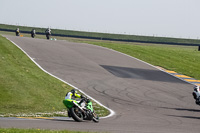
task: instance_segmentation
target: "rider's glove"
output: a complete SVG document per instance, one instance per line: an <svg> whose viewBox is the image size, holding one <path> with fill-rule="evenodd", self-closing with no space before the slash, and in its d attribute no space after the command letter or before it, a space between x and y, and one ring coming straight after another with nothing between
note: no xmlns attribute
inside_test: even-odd
<svg viewBox="0 0 200 133"><path fill-rule="evenodd" d="M85 99L86 97L83 95L81 95L81 99Z"/></svg>

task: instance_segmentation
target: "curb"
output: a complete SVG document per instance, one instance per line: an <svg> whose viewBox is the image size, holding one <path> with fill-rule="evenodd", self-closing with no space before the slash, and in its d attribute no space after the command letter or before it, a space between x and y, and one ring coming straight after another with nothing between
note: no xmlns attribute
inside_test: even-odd
<svg viewBox="0 0 200 133"><path fill-rule="evenodd" d="M178 73L174 71L168 70L158 66L155 66L156 68L169 74L170 75L174 76L175 77L188 83L196 86L200 86L200 80L197 80L191 77L181 74Z"/></svg>

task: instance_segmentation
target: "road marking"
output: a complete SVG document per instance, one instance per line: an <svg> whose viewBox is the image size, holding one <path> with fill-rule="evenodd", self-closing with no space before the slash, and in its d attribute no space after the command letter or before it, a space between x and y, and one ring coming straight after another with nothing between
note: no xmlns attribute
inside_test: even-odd
<svg viewBox="0 0 200 133"><path fill-rule="evenodd" d="M178 73L174 71L168 70L158 66L156 66L156 68L165 72L171 75L184 81L194 85L196 86L200 86L200 80L197 80L191 77L184 75Z"/></svg>
<svg viewBox="0 0 200 133"><path fill-rule="evenodd" d="M191 77L184 75L174 75L174 76L182 78L191 78Z"/></svg>
<svg viewBox="0 0 200 133"><path fill-rule="evenodd" d="M37 119L53 119L55 118L43 117L34 117Z"/></svg>
<svg viewBox="0 0 200 133"><path fill-rule="evenodd" d="M174 71L166 70L167 73L177 73Z"/></svg>
<svg viewBox="0 0 200 133"><path fill-rule="evenodd" d="M15 118L27 119L34 119L34 117L17 117Z"/></svg>
<svg viewBox="0 0 200 133"><path fill-rule="evenodd" d="M200 82L200 80L189 79L185 79L186 81L193 82Z"/></svg>

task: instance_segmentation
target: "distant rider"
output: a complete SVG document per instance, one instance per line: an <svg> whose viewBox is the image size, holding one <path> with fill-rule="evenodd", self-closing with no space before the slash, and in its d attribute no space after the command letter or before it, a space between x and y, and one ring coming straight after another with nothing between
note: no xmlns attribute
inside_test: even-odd
<svg viewBox="0 0 200 133"><path fill-rule="evenodd" d="M51 34L51 29L49 28L47 28L45 32L47 34Z"/></svg>
<svg viewBox="0 0 200 133"><path fill-rule="evenodd" d="M193 93L191 94L193 94L193 98L194 98L197 105L200 105L200 87L199 86L195 86L194 89Z"/></svg>
<svg viewBox="0 0 200 133"><path fill-rule="evenodd" d="M36 34L36 33L35 29L32 29L31 33L31 37L34 38Z"/></svg>
<svg viewBox="0 0 200 133"><path fill-rule="evenodd" d="M19 36L20 35L20 31L18 27L15 32L16 32L16 36Z"/></svg>
<svg viewBox="0 0 200 133"><path fill-rule="evenodd" d="M47 39L49 39L51 34L51 29L49 28L47 28L45 32Z"/></svg>

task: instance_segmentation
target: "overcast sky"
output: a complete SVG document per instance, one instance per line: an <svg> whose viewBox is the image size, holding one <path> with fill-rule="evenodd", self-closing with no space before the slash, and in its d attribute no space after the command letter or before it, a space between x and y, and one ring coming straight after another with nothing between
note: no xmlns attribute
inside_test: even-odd
<svg viewBox="0 0 200 133"><path fill-rule="evenodd" d="M0 0L0 23L13 24L41 27L47 28L47 27L63 29L85 31L100 32L111 33L126 34L154 36L160 36L190 38L200 39L200 0Z"/></svg>

